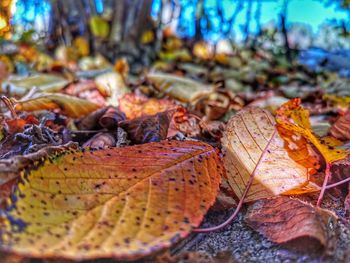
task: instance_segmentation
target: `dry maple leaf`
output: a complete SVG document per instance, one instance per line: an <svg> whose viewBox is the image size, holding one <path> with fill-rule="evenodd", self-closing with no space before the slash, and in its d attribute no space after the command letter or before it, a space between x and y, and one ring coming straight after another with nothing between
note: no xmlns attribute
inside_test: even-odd
<svg viewBox="0 0 350 263"><path fill-rule="evenodd" d="M330 250L334 248L337 224L337 219L335 215L329 211L319 208L313 206L297 199L293 199L288 197L276 197L278 198L264 199L259 201L250 206L246 218L247 224L270 240L279 244L299 239L298 243L305 245L312 243L309 240L302 242L301 238L311 238L317 240L321 245Z"/></svg>
<svg viewBox="0 0 350 263"><path fill-rule="evenodd" d="M29 111L48 110L61 109L62 113L70 117L76 118L84 116L98 109L99 107L98 105L87 100L82 99L75 97L63 94L45 93L40 93L39 95L33 98L23 101L19 101L15 102L15 109L21 111Z"/></svg>
<svg viewBox="0 0 350 263"><path fill-rule="evenodd" d="M165 141L158 143L152 143L136 146L95 151L73 152L49 159L37 168L22 175L23 182L19 184L10 205L1 214L4 223L1 227L0 249L23 255L41 258L52 257L78 260L99 258L136 259L150 254L172 245L188 235L193 228L199 225L210 206L214 203L218 190L221 177L224 171L214 148L201 142L192 142Z"/></svg>
<svg viewBox="0 0 350 263"><path fill-rule="evenodd" d="M173 101L165 99L157 99L153 98L149 99L147 97L135 95L134 93L130 93L124 95L119 101L119 107L122 112L126 115L127 119L132 119L141 117L149 115L152 115L169 110L173 109L177 106Z"/></svg>
<svg viewBox="0 0 350 263"><path fill-rule="evenodd" d="M238 197L242 197L252 176L254 177L253 181L245 200L247 202L282 194L289 195L300 194L320 190L317 186L308 182L308 169L297 163L289 157L283 146L283 141L279 136L276 130L274 118L267 110L256 108L248 108L242 110L230 119L223 134L222 141L224 155L224 162L227 173L228 182Z"/></svg>

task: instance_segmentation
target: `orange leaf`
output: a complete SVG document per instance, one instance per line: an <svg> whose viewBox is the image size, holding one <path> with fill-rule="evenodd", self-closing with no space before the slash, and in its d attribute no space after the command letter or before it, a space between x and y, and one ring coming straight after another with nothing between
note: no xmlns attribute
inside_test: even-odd
<svg viewBox="0 0 350 263"><path fill-rule="evenodd" d="M310 150L307 154L308 141L314 145L322 155L327 163L330 163L344 158L348 153L347 151L336 148L342 143L333 138L322 139L317 137L312 131L309 119L309 111L301 107L301 101L299 98L295 98L284 104L277 110L276 118L277 128L281 136L285 141L285 146L291 157L306 167L315 166L316 159L311 155ZM307 165L308 161L310 165Z"/></svg>
<svg viewBox="0 0 350 263"><path fill-rule="evenodd" d="M283 141L276 130L274 118L269 111L258 108L248 108L242 110L231 118L226 126L222 139L223 152L225 153L224 160L228 181L231 187L237 196L241 198L252 176L254 179L245 199L246 202L252 201L277 195L292 195L318 191L318 187L308 181L308 170L290 158L283 146Z"/></svg>
<svg viewBox="0 0 350 263"><path fill-rule="evenodd" d="M22 132L24 130L24 126L28 124L39 124L38 120L32 115L27 115L26 117L22 118L12 119L8 119L4 121L6 122L9 134L13 134L18 132Z"/></svg>
<svg viewBox="0 0 350 263"><path fill-rule="evenodd" d="M119 101L119 106L121 111L125 113L127 119L132 119L148 115L152 115L172 109L176 107L175 103L172 101L164 99L155 99L153 98L149 99L145 97L136 95L132 93L124 95Z"/></svg>
<svg viewBox="0 0 350 263"><path fill-rule="evenodd" d="M192 229L200 224L204 215L215 200L218 190L223 168L214 148L204 143L191 141L181 142L177 141L159 142L129 147L80 152L72 152L46 160L41 166L22 175L20 183L11 203L1 214L4 223L1 227L0 249L20 254L41 258L46 257L67 258L78 260L112 257L118 259L137 259L170 246L188 235Z"/></svg>

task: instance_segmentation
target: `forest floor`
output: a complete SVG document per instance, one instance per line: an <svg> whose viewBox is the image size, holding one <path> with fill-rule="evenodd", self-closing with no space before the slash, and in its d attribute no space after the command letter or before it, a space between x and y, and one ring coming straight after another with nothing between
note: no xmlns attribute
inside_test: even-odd
<svg viewBox="0 0 350 263"><path fill-rule="evenodd" d="M322 249L316 250L307 244L307 241L302 241L302 246L295 246L297 244L277 245L270 241L260 234L255 231L245 223L244 217L245 211L243 210L231 224L219 231L206 234L193 234L172 251L176 254L186 251L199 251L212 256L222 253L228 253L234 256L230 259L234 262L289 262L308 263L325 262L329 263L338 262L350 262L350 231L349 226L350 222L346 219L343 204L341 200L335 201L327 196L323 202L323 207L335 212L340 217L336 245L332 255L324 255ZM204 223L204 226L218 225L233 213L234 208L224 212L213 211L209 212Z"/></svg>

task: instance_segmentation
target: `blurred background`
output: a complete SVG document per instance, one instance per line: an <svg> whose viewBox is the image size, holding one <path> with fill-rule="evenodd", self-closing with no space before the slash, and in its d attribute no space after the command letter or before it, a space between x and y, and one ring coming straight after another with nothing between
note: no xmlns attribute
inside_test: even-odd
<svg viewBox="0 0 350 263"><path fill-rule="evenodd" d="M0 15L0 41L33 43L52 53L59 46L73 46L78 37L82 37L89 42L89 53L100 53L113 62L121 55L139 56L140 50L145 58L142 64L149 64L159 52L163 38L172 33L189 42L205 41L215 51L230 53L237 46L254 49L260 48L269 49L276 53L284 53L289 60L297 56L299 60L312 68L326 66L344 76L350 76L350 49L350 0L225 0L219 1L209 0L77 0L1 0Z"/></svg>

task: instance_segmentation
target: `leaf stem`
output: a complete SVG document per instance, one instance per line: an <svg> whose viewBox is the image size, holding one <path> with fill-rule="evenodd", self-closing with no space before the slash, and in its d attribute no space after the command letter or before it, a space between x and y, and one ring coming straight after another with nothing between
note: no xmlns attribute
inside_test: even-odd
<svg viewBox="0 0 350 263"><path fill-rule="evenodd" d="M231 216L225 221L219 225L213 227L205 228L197 228L193 230L193 232L198 233L206 233L219 230L223 228L232 222L239 212L244 202L244 200L251 186L255 176L256 171L267 151L277 132L276 128L270 139L258 161L253 171L247 184L244 192L235 210Z"/></svg>
<svg viewBox="0 0 350 263"><path fill-rule="evenodd" d="M234 218L236 217L240 210L243 204L245 198L249 190L254 178L254 173L251 174L249 181L241 198L235 210L231 216L225 221L219 225L213 227L205 228L198 228L193 230L193 232L198 233L206 233L219 230L223 228L233 221Z"/></svg>
<svg viewBox="0 0 350 263"><path fill-rule="evenodd" d="M347 178L342 180L336 183L331 184L326 186L326 189L328 189L338 186L342 184L350 181L350 177Z"/></svg>
<svg viewBox="0 0 350 263"><path fill-rule="evenodd" d="M326 162L325 178L324 179L320 194L317 201L317 207L319 207L321 205L324 194L326 189L327 189L327 185L330 175L330 168L331 166L329 162Z"/></svg>

